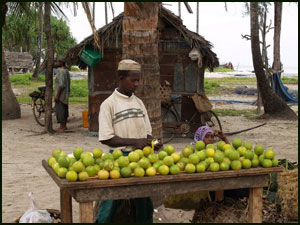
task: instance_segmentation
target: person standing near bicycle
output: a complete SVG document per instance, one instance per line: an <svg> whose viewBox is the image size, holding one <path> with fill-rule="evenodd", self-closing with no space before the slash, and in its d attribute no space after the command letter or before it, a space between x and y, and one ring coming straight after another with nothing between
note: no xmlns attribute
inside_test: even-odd
<svg viewBox="0 0 300 225"><path fill-rule="evenodd" d="M144 104L139 98L134 95L134 92L139 85L141 73L141 64L129 59L123 59L118 66L118 87L114 91L100 106L99 119L99 141L103 144L108 145L111 149L118 148L122 150L124 156L128 155L130 151L137 149L142 149L146 146L151 146L152 138L152 130L149 118ZM139 198L101 201L100 207L97 216L96 222L100 223L119 222L144 222L153 223L153 204L151 198L147 197Z"/></svg>
<svg viewBox="0 0 300 225"><path fill-rule="evenodd" d="M66 67L64 58L59 58L56 60L56 64L58 68L57 71L55 83L55 99L54 97L55 104L55 108L57 121L60 125L60 127L55 131L60 132L64 132L67 128L67 119L69 115L68 108L68 104L70 92L70 75L68 70Z"/></svg>

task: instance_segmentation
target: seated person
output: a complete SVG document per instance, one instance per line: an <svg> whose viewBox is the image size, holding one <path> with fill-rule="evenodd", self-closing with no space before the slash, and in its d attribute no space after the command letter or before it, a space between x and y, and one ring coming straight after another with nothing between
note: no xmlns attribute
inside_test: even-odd
<svg viewBox="0 0 300 225"><path fill-rule="evenodd" d="M196 145L194 144L198 141L202 141L205 143L205 147L208 144L212 144L215 142L214 137L215 136L219 137L222 140L227 144L230 144L229 140L227 138L222 131L217 130L213 131L209 126L200 126L195 133L194 138L194 142L193 140L192 145ZM249 196L249 189L247 188L242 188L244 189L225 190L224 193L224 197L228 197L232 198L236 200L240 198L247 197ZM210 192L210 194L213 200L215 197L215 192Z"/></svg>
<svg viewBox="0 0 300 225"><path fill-rule="evenodd" d="M213 131L209 126L200 126L195 133L194 138L194 142L193 140L192 145L196 145L194 144L198 141L202 141L205 143L205 147L208 144L212 144L215 142L214 137L215 136L219 137L222 140L227 144L230 144L227 138L222 131L217 130Z"/></svg>

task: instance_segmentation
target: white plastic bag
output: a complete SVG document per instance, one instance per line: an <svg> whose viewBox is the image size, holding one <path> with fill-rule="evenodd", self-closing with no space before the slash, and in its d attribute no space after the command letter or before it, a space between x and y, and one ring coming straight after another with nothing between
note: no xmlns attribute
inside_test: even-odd
<svg viewBox="0 0 300 225"><path fill-rule="evenodd" d="M194 48L190 51L189 56L193 61L198 60L198 67L201 68L202 66L202 56L198 49Z"/></svg>
<svg viewBox="0 0 300 225"><path fill-rule="evenodd" d="M39 206L37 202L31 192L28 195L31 201L30 202L30 207L22 216L19 221L19 223L52 223L52 219L50 215L47 211L48 210L43 210L39 209Z"/></svg>

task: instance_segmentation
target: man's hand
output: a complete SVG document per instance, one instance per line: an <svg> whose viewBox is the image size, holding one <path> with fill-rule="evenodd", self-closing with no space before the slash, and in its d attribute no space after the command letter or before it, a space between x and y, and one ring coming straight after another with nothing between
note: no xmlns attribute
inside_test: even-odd
<svg viewBox="0 0 300 225"><path fill-rule="evenodd" d="M214 135L218 137L222 140L228 144L229 144L229 142L227 138L222 131L216 130L214 131Z"/></svg>
<svg viewBox="0 0 300 225"><path fill-rule="evenodd" d="M56 95L54 99L55 102L58 102L59 101L59 97Z"/></svg>
<svg viewBox="0 0 300 225"><path fill-rule="evenodd" d="M146 146L151 146L151 141L153 140L145 138L140 138L142 139L136 139L135 142L135 148L138 149L142 149Z"/></svg>

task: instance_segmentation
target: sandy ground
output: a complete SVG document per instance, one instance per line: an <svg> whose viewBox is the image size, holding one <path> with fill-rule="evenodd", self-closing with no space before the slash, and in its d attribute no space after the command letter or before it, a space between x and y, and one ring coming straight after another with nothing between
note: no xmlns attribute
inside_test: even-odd
<svg viewBox="0 0 300 225"><path fill-rule="evenodd" d="M50 178L41 165L41 161L49 157L53 149L58 147L69 154L77 147L82 147L84 150L89 151L96 147L101 147L105 152L109 149L97 141L97 138L88 136L87 129L82 127L81 111L86 109L79 106L70 106L70 120L68 124L69 130L73 132L58 134L43 134L43 129L35 122L30 105L21 105L22 118L15 120L10 120L2 121L2 222L12 222L29 208L30 204L28 196L29 191L33 193L41 208L45 208L60 209L59 196L59 189L52 179ZM229 140L238 137L244 140L250 141L254 144L261 144L266 148L274 148L277 158L286 158L293 161L298 161L298 122L282 121L278 120L266 121L258 121L246 119L242 116L232 117L226 116L220 118L225 132L234 131L254 126L267 121L267 125L250 131L235 135L229 136ZM194 210L186 211L179 209L168 209L156 202L154 216L154 221L158 223L163 222L190 222L193 216ZM191 139L185 138L177 138L171 142L175 147L177 151L181 151L185 145L191 142ZM257 108L248 104L214 104L214 108L223 107L242 109ZM222 99L226 98L238 100L242 99L247 100L255 100L256 97L249 97L228 94L228 96L224 95ZM78 209L78 204L73 199L73 214L74 222L79 222ZM220 99L220 96L209 96L210 99ZM59 127L54 119L54 128ZM293 106L294 110L298 111L298 106Z"/></svg>

